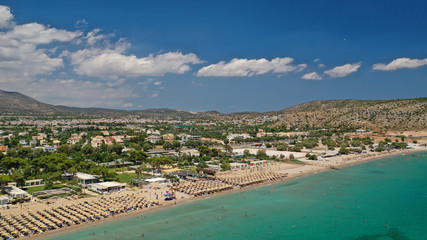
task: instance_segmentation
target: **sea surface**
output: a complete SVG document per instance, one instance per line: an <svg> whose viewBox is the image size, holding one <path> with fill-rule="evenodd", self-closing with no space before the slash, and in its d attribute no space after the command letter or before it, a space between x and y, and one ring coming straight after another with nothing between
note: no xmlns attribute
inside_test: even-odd
<svg viewBox="0 0 427 240"><path fill-rule="evenodd" d="M204 200L196 201L159 211L137 215L125 219L49 236L45 239L65 240L96 239L220 239L310 239L399 240L427 239L427 151L414 156L399 155L362 164L350 166L337 170L330 170L306 177L245 191L212 197Z"/></svg>

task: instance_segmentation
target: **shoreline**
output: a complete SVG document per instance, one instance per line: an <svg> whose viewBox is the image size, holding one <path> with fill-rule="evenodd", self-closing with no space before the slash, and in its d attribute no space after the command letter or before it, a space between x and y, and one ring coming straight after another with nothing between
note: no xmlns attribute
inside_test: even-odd
<svg viewBox="0 0 427 240"><path fill-rule="evenodd" d="M314 165L306 164L301 166L316 166L317 168L312 170L308 170L305 172L297 173L280 180L268 181L236 189L236 188L203 196L193 197L190 196L184 199L177 199L175 205L175 201L163 201L161 206L159 205L153 207L141 209L133 212L118 215L104 219L89 223L85 223L52 230L40 234L30 235L21 239L42 239L45 237L51 237L57 235L61 235L79 229L84 229L93 227L101 224L128 219L138 215L146 214L164 210L177 206L183 205L192 202L199 201L228 194L251 190L277 184L296 179L305 177L329 170L340 170L341 168L364 163L398 155L421 152L427 151L427 147L421 149L408 149L406 150L381 153L371 156L367 156L346 161L336 166L337 169L333 169L332 166L327 167L325 166L321 167Z"/></svg>

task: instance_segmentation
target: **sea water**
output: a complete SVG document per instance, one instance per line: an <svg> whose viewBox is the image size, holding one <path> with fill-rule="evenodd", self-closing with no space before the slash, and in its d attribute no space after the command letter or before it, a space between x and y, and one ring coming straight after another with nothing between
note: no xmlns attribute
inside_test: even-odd
<svg viewBox="0 0 427 240"><path fill-rule="evenodd" d="M425 151L417 156L399 155L358 165L350 166L337 170L330 170L306 177L245 191L241 191L192 202L167 209L150 213L142 213L129 218L49 236L47 239L62 239L66 240L89 239L239 239L349 239L360 240L383 239L404 240L427 239L427 159Z"/></svg>

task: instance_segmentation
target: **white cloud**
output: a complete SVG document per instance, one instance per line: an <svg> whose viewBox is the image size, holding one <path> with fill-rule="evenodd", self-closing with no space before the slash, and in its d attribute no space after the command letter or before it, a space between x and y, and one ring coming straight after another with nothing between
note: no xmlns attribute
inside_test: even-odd
<svg viewBox="0 0 427 240"><path fill-rule="evenodd" d="M308 73L302 76L302 79L309 80L321 80L322 78L322 76L315 72L310 72L312 73Z"/></svg>
<svg viewBox="0 0 427 240"><path fill-rule="evenodd" d="M305 64L298 64L297 67L296 72L300 72L304 70L305 70L305 68L309 65Z"/></svg>
<svg viewBox="0 0 427 240"><path fill-rule="evenodd" d="M154 93L149 97L153 98L157 98L159 95L159 93L155 92L157 93Z"/></svg>
<svg viewBox="0 0 427 240"><path fill-rule="evenodd" d="M325 65L323 64L318 64L318 67L321 68L325 67Z"/></svg>
<svg viewBox="0 0 427 240"><path fill-rule="evenodd" d="M147 57L139 58L134 55L125 55L124 53L130 44L123 40L118 42L114 48L98 48L84 49L70 54L71 59L71 63L75 66L74 70L77 74L99 77L105 77L120 76L127 77L150 76L163 76L168 73L177 74L182 74L190 70L190 64L197 64L202 62L195 53L184 54L180 52L171 52L155 55L151 54Z"/></svg>
<svg viewBox="0 0 427 240"><path fill-rule="evenodd" d="M15 85L13 90L21 92L38 100L59 105L86 107L104 106L105 107L120 107L127 103L126 99L133 98L137 96L133 91L134 90L130 86L110 87L105 83L101 82L94 82L70 79L63 79L51 80L42 79L31 82Z"/></svg>
<svg viewBox="0 0 427 240"><path fill-rule="evenodd" d="M88 22L84 19L83 19L76 21L76 25L75 23L76 28L85 28L88 24Z"/></svg>
<svg viewBox="0 0 427 240"><path fill-rule="evenodd" d="M3 28L8 27L12 24L12 20L14 17L10 10L10 8L6 6L2 5L0 5L0 28Z"/></svg>
<svg viewBox="0 0 427 240"><path fill-rule="evenodd" d="M153 83L155 86L158 86L162 84L162 81L157 81Z"/></svg>
<svg viewBox="0 0 427 240"><path fill-rule="evenodd" d="M132 107L135 105L132 103L124 103L126 104L122 104L121 107L128 108Z"/></svg>
<svg viewBox="0 0 427 240"><path fill-rule="evenodd" d="M19 43L15 46L6 46L0 41L0 82L7 82L13 80L25 80L39 74L44 74L49 73L59 68L63 67L63 60L60 58L53 58L48 55L44 49L37 49L34 44L29 44Z"/></svg>
<svg viewBox="0 0 427 240"><path fill-rule="evenodd" d="M14 41L18 41L22 43L39 44L47 44L51 43L55 41L62 42L68 42L81 35L81 32L75 32L53 28L47 27L41 24L37 23L30 23L26 24L20 25L15 25L12 30L5 33L1 33L2 40L11 42Z"/></svg>
<svg viewBox="0 0 427 240"><path fill-rule="evenodd" d="M62 57L51 57L57 52L57 46L49 48L40 48L40 44L47 44L55 42L68 42L79 36L82 33L67 31L45 26L37 23L33 23L11 26L10 22L13 18L8 7L0 6L0 26L4 26L8 24L12 27L0 32L0 83L22 81L29 81L33 77L40 74L48 74L64 66Z"/></svg>
<svg viewBox="0 0 427 240"><path fill-rule="evenodd" d="M321 60L319 58L315 58L314 61L315 62L317 62Z"/></svg>
<svg viewBox="0 0 427 240"><path fill-rule="evenodd" d="M242 77L265 74L269 72L278 73L285 73L302 70L308 65L302 64L295 66L290 64L295 59L287 57L282 58L275 58L270 61L264 58L258 59L239 59L235 58L227 63L224 61L204 67L197 72L197 76L214 77L235 77L237 76Z"/></svg>
<svg viewBox="0 0 427 240"><path fill-rule="evenodd" d="M423 59L418 59L402 58L398 58L387 64L382 63L374 64L372 68L374 70L387 71L391 71L403 68L415 68L427 65L427 58Z"/></svg>
<svg viewBox="0 0 427 240"><path fill-rule="evenodd" d="M334 68L324 72L324 73L328 75L332 78L339 78L347 76L352 73L357 72L361 65L361 62L358 63L348 64L347 64L340 66L338 66Z"/></svg>

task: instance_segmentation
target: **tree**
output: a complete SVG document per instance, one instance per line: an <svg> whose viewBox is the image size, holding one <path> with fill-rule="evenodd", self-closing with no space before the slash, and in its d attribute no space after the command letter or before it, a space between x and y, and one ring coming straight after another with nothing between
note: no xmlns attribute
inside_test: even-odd
<svg viewBox="0 0 427 240"><path fill-rule="evenodd" d="M171 159L165 156L160 156L162 157L153 157L149 159L150 163L153 168L158 170L160 173L161 169L162 164L163 165L167 165L172 163Z"/></svg>
<svg viewBox="0 0 427 240"><path fill-rule="evenodd" d="M345 155L350 153L350 150L344 147L341 147L339 151L340 154L345 154Z"/></svg>
<svg viewBox="0 0 427 240"><path fill-rule="evenodd" d="M11 177L8 175L0 175L0 187L6 186L7 184L8 183L13 181Z"/></svg>
<svg viewBox="0 0 427 240"><path fill-rule="evenodd" d="M198 149L199 153L200 151L200 156L206 156L210 155L211 151L207 146L201 145Z"/></svg>
<svg viewBox="0 0 427 240"><path fill-rule="evenodd" d="M199 167L197 168L203 169L208 167L208 166L205 162L204 160L200 160L197 166Z"/></svg>
<svg viewBox="0 0 427 240"><path fill-rule="evenodd" d="M107 151L110 153L115 153L119 155L122 153L123 147L123 146L117 143L113 143L113 144L107 147Z"/></svg>
<svg viewBox="0 0 427 240"><path fill-rule="evenodd" d="M144 167L140 166L139 167L135 169L135 173L137 174L137 178L139 178L140 174L142 174L143 168Z"/></svg>
<svg viewBox="0 0 427 240"><path fill-rule="evenodd" d="M176 149L180 149L181 148L181 144L178 140L174 140L172 143L173 148Z"/></svg>
<svg viewBox="0 0 427 240"><path fill-rule="evenodd" d="M277 151L287 151L288 149L288 144L284 143L280 143L277 147Z"/></svg>
<svg viewBox="0 0 427 240"><path fill-rule="evenodd" d="M224 145L224 149L228 154L232 154L233 152L233 148L229 145Z"/></svg>
<svg viewBox="0 0 427 240"><path fill-rule="evenodd" d="M91 155L93 153L94 149L92 145L91 144L87 144L82 148L82 152L87 155Z"/></svg>
<svg viewBox="0 0 427 240"><path fill-rule="evenodd" d="M148 151L148 150L152 149L152 145L150 143L146 142L147 143L144 143L142 147L144 151Z"/></svg>
<svg viewBox="0 0 427 240"><path fill-rule="evenodd" d="M296 157L292 154L290 154L289 157L290 160L294 160L295 158Z"/></svg>
<svg viewBox="0 0 427 240"><path fill-rule="evenodd" d="M222 171L226 171L231 170L231 166L229 162L227 161L223 161L220 166Z"/></svg>
<svg viewBox="0 0 427 240"><path fill-rule="evenodd" d="M267 156L266 151L265 149L259 149L257 152L256 156L258 157L256 158Z"/></svg>
<svg viewBox="0 0 427 240"><path fill-rule="evenodd" d="M21 187L25 186L25 182L26 182L24 175L21 170L15 170L12 175L11 177L16 183L17 187Z"/></svg>
<svg viewBox="0 0 427 240"><path fill-rule="evenodd" d="M129 160L134 163L139 163L143 162L148 158L148 154L140 150L131 150L133 151L129 151Z"/></svg>
<svg viewBox="0 0 427 240"><path fill-rule="evenodd" d="M167 141L163 144L163 149L168 150L173 148L173 146L171 142Z"/></svg>

